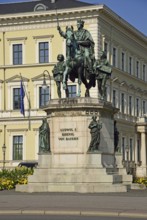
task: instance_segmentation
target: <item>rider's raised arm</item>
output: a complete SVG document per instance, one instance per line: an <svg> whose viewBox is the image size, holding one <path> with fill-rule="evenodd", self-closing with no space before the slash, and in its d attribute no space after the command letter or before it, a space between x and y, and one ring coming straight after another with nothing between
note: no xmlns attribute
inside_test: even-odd
<svg viewBox="0 0 147 220"><path fill-rule="evenodd" d="M58 29L59 33L62 37L66 38L66 33L61 30L60 26L57 26L57 31Z"/></svg>

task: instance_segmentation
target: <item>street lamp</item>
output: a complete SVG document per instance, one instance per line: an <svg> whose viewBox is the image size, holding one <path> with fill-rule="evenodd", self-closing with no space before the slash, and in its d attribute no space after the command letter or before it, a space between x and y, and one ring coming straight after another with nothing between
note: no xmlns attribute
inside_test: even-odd
<svg viewBox="0 0 147 220"><path fill-rule="evenodd" d="M51 101L51 77L48 71L46 70L44 70L43 75L43 83L42 88L45 90L47 88L46 77L48 76L50 85L49 83L50 86L49 89L49 97ZM47 74L47 75L45 74L46 72Z"/></svg>
<svg viewBox="0 0 147 220"><path fill-rule="evenodd" d="M5 161L6 148L6 145L4 143L2 147L3 155L3 171L5 168L6 159Z"/></svg>
<svg viewBox="0 0 147 220"><path fill-rule="evenodd" d="M3 171L5 168L5 164L6 162L5 157L6 151L6 147L5 142L6 144L5 140L6 142L6 125L4 125L4 143L2 147L3 157Z"/></svg>

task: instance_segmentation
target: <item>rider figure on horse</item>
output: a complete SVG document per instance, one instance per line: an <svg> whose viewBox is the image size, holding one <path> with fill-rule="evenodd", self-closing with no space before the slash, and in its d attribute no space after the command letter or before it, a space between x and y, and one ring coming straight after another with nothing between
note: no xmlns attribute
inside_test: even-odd
<svg viewBox="0 0 147 220"><path fill-rule="evenodd" d="M83 28L84 26L84 21L80 19L78 20L77 21L77 31L74 31L74 36L76 40L77 46L81 54L82 55L84 56L85 64L86 68L87 67L89 74L93 74L93 70L94 52L94 42L92 37L89 31ZM63 32L60 27L59 25L57 28L59 32L62 37L66 38L66 32Z"/></svg>
<svg viewBox="0 0 147 220"><path fill-rule="evenodd" d="M77 22L77 28L78 30L74 32L75 34L75 38L79 47L80 51L81 51L85 58L85 62L87 67L88 67L88 72L91 74L93 74L93 68L94 52L94 46L95 44L91 35L89 31L85 29L84 28L84 21L80 19L78 19Z"/></svg>

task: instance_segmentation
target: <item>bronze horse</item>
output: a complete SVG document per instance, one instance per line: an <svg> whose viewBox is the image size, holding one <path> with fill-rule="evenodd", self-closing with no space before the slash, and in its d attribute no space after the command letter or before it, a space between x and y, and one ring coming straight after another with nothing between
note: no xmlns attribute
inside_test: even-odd
<svg viewBox="0 0 147 220"><path fill-rule="evenodd" d="M73 83L77 77L78 81L78 92L77 96L80 97L81 95L81 86L82 82L84 84L86 89L85 93L85 97L90 97L89 90L92 86L95 86L95 76L89 74L88 69L86 66L86 62L84 58L84 54L82 54L75 39L73 30L72 26L68 26L66 29L66 65L65 70L63 74L63 89L65 90L67 87L67 83L68 77Z"/></svg>

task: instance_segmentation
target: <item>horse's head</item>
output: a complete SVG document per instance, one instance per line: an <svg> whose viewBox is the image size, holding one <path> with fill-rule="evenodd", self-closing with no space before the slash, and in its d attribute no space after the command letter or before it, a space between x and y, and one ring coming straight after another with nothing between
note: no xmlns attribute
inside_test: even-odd
<svg viewBox="0 0 147 220"><path fill-rule="evenodd" d="M75 41L74 35L73 26L67 26L66 29L66 43L68 47L69 47L73 46L73 42Z"/></svg>

